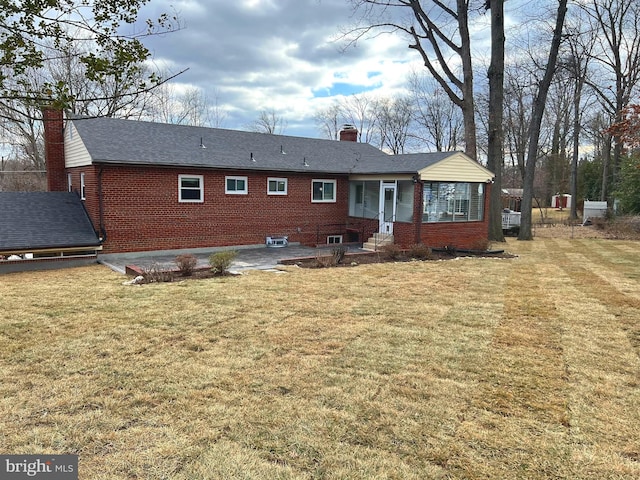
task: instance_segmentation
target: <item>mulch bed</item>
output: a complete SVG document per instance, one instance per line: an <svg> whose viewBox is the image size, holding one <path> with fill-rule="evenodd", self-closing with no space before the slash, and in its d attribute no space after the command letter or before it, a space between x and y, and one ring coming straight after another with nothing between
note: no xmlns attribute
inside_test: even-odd
<svg viewBox="0 0 640 480"><path fill-rule="evenodd" d="M433 250L431 254L428 258L416 258L404 253L391 256L382 252L372 252L346 253L341 261L337 263L332 255L319 255L312 257L297 258L281 260L280 263L284 265L294 265L303 268L320 268L353 267L365 264L371 264L395 262L424 261L450 260L462 257L495 258L514 258L515 255L507 253L502 250L482 251L474 251L468 250L460 251L438 250Z"/></svg>
<svg viewBox="0 0 640 480"><path fill-rule="evenodd" d="M127 265L126 270L127 275L137 278L143 277L141 281L129 281L124 283L137 284L142 284L190 280L205 279L235 275L228 271L223 273L213 272L211 267L205 267L195 268L189 275L185 274L177 269L145 269L132 265Z"/></svg>

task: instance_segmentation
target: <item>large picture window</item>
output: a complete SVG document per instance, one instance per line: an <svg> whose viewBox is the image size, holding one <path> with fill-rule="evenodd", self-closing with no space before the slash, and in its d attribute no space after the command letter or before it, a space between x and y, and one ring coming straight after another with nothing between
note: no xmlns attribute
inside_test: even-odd
<svg viewBox="0 0 640 480"><path fill-rule="evenodd" d="M312 202L336 202L336 180L312 180Z"/></svg>
<svg viewBox="0 0 640 480"><path fill-rule="evenodd" d="M424 186L423 195L423 223L442 222L477 221L483 220L484 194L484 184L477 183L426 182Z"/></svg>
<svg viewBox="0 0 640 480"><path fill-rule="evenodd" d="M199 175L179 175L178 184L179 202L192 203L200 203L204 201L204 185L203 176Z"/></svg>

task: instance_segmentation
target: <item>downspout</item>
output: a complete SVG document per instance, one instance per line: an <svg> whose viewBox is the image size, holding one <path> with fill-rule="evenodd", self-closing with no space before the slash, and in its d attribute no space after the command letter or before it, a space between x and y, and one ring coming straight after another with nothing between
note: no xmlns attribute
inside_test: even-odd
<svg viewBox="0 0 640 480"><path fill-rule="evenodd" d="M98 192L99 214L99 227L100 241L103 245L107 238L107 234L104 223L104 204L103 199L102 184L103 166L101 165L98 171Z"/></svg>
<svg viewBox="0 0 640 480"><path fill-rule="evenodd" d="M414 213L415 235L415 245L422 244L421 232L422 226L422 213L423 189L424 183L420 179L419 175L415 175L414 178L415 183L414 192Z"/></svg>

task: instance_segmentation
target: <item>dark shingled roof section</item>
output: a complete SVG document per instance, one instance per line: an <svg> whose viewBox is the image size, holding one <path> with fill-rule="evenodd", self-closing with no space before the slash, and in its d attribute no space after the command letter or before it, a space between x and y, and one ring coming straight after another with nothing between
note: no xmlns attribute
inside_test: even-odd
<svg viewBox="0 0 640 480"><path fill-rule="evenodd" d="M249 170L281 172L305 172L333 174L374 174L381 173L412 174L455 153L445 152L396 156L388 155L370 144L269 134L212 128L158 123L110 118L74 118L73 123L95 163Z"/></svg>
<svg viewBox="0 0 640 480"><path fill-rule="evenodd" d="M98 247L100 243L82 203L77 194L64 192L0 192L0 251L39 250L39 249L81 247Z"/></svg>

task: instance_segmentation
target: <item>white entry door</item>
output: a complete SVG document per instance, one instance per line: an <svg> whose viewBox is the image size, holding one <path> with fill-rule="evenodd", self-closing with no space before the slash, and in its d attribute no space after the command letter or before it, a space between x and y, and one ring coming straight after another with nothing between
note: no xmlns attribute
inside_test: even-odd
<svg viewBox="0 0 640 480"><path fill-rule="evenodd" d="M393 234L393 224L395 220L396 212L396 184L395 183L381 183L380 205L379 226L379 233Z"/></svg>

